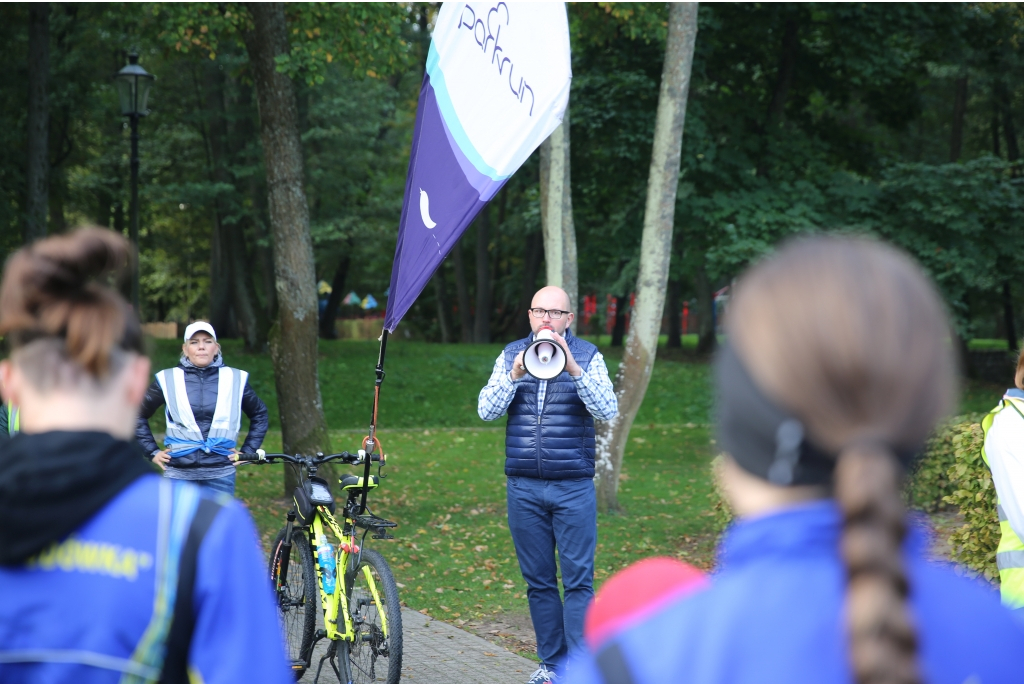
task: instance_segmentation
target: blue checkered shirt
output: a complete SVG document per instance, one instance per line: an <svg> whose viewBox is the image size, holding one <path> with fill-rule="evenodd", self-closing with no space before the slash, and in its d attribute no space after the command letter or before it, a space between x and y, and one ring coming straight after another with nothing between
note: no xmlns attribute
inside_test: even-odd
<svg viewBox="0 0 1024 685"><path fill-rule="evenodd" d="M597 352L592 358L587 370L582 371L579 377L570 376L583 403L595 419L606 421L613 419L618 413L617 398L602 354ZM515 382L505 367L504 351L497 358L487 385L481 390L478 400L478 414L482 420L489 421L495 420L503 415L514 398L517 386L526 380L526 376ZM542 414L548 381L540 380L537 400L538 414Z"/></svg>

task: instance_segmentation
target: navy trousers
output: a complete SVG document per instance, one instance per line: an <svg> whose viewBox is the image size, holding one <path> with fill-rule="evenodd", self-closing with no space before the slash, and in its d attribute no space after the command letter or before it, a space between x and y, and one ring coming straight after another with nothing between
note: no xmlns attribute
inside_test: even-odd
<svg viewBox="0 0 1024 685"><path fill-rule="evenodd" d="M523 577L528 587L527 595L538 646L538 657L545 666L553 669L560 666L569 652L583 647L583 633L585 614L593 595L594 560L597 538L597 518L596 495L592 479L549 480L520 477L507 477L507 501L509 525ZM556 564L556 547L561 568L564 602L560 596Z"/></svg>

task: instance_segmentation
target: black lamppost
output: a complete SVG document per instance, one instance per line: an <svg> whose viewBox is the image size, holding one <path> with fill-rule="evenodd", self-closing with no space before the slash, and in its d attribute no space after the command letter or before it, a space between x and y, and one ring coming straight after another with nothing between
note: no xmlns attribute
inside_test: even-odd
<svg viewBox="0 0 1024 685"><path fill-rule="evenodd" d="M141 320L139 272L139 221L138 178L139 166L138 145L139 137L138 128L139 118L148 114L147 101L149 92L155 77L144 70L138 63L138 54L134 51L128 55L129 64L122 68L114 77L119 93L121 115L129 117L131 130L131 196L130 219L130 240L136 252L133 262L132 285L132 305Z"/></svg>

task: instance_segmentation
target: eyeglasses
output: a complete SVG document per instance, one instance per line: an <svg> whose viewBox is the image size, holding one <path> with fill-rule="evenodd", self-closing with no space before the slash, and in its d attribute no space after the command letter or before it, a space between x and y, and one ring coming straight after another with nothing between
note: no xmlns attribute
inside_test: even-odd
<svg viewBox="0 0 1024 685"><path fill-rule="evenodd" d="M564 311L555 309L553 310L549 310L541 308L533 308L529 310L535 318L543 318L547 314L553 320L557 320L561 319L563 315L569 313Z"/></svg>

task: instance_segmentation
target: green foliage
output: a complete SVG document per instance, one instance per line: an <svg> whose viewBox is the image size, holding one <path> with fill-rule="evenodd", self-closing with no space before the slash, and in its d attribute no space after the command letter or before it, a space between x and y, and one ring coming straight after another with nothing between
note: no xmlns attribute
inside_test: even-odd
<svg viewBox="0 0 1024 685"><path fill-rule="evenodd" d="M996 508L997 499L991 473L982 456L984 434L979 423L963 424L952 439L955 461L948 471L948 479L953 488L952 493L944 498L944 502L958 507L966 523L949 538L953 559L992 581L997 580L996 551L1000 536L1000 532Z"/></svg>
<svg viewBox="0 0 1024 685"><path fill-rule="evenodd" d="M906 483L906 496L912 506L930 513L938 511L946 506L945 498L953 493L954 487L947 475L956 462L955 438L981 419L978 415L953 417L940 424L926 443L921 456L913 466Z"/></svg>
<svg viewBox="0 0 1024 685"><path fill-rule="evenodd" d="M290 51L277 57L278 70L311 85L323 83L330 64L337 60L352 67L358 74L374 78L400 72L407 64L411 46L402 38L402 25L408 13L403 5L388 3L320 3L288 3L285 8L289 32ZM194 51L213 60L227 43L240 41L243 33L252 29L252 20L244 5L237 3L154 3L152 13L159 28L158 38L165 44L184 54Z"/></svg>

